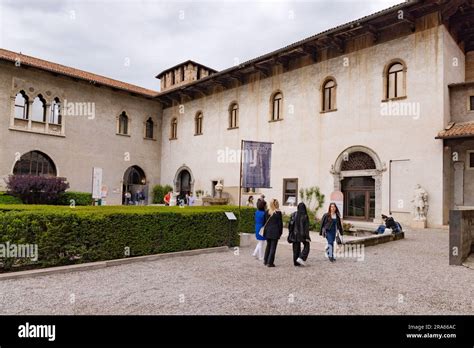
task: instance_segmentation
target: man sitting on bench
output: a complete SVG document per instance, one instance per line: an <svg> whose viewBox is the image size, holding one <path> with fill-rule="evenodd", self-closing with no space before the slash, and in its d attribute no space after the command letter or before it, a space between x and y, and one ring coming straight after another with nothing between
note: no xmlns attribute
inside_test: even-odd
<svg viewBox="0 0 474 348"><path fill-rule="evenodd" d="M402 232L402 226L391 217L382 214L382 218L385 223L385 225L380 225L376 231L376 234L382 234L384 233L386 228L390 228L393 234L397 233Z"/></svg>

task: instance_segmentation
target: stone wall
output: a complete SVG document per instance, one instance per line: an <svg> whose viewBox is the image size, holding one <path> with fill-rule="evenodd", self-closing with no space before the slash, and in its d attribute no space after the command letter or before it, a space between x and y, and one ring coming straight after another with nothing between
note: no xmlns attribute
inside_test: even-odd
<svg viewBox="0 0 474 348"><path fill-rule="evenodd" d="M450 217L449 240L449 265L461 265L471 252L474 239L474 210L450 210Z"/></svg>
<svg viewBox="0 0 474 348"><path fill-rule="evenodd" d="M89 83L51 74L43 71L18 67L11 63L0 63L0 190L5 189L3 179L12 173L18 155L22 155L30 151L36 150L47 154L53 161L57 169L57 175L67 178L73 191L91 192L92 182L92 167L99 167L103 168L103 184L108 187L107 204L121 204L121 196L123 176L128 167L136 165L144 170L150 190L152 186L160 182L160 159L161 133L160 102L104 87L97 87ZM40 91L49 101L57 95L62 103L88 103L94 106L95 115L91 116L77 115L63 116L64 134L56 135L23 131L11 129L14 97L20 89L25 89L32 99ZM117 118L123 110L129 116L128 135L117 134ZM150 117L155 121L155 140L144 138L145 121Z"/></svg>
<svg viewBox="0 0 474 348"><path fill-rule="evenodd" d="M447 84L464 80L464 59L459 59L459 66L443 65L447 57L464 55L442 25L340 56L283 72L277 70L282 66L276 66L271 77L251 79L249 83L224 90L216 90L213 94L163 109L162 161L162 184L171 184L178 168L185 165L190 168L195 179L194 188L212 192L211 180L223 180L224 187L238 187L239 171L239 157L228 156L221 162L218 154L239 150L241 139L273 142L271 189L263 190L267 198L283 199L283 178L298 178L298 189L319 186L326 196L325 209L335 185L331 167L339 156L351 147L362 146L375 152L386 169L379 174L380 195L376 210L387 214L389 210L389 160L409 160L409 175L400 176L402 191L400 197L412 197L415 184L420 183L429 193L428 225L432 227L443 225L443 142L434 138L445 125L446 113L449 108ZM407 97L399 101L420 107L420 117L382 115L381 109L384 105L383 72L387 64L398 57L407 64ZM321 84L329 76L333 76L337 84L336 111L321 112ZM277 90L283 93L283 120L276 122L269 121L271 97ZM411 203L405 199L401 209L392 209L397 220L405 224L412 221ZM229 105L235 101L239 106L239 128L229 129ZM203 112L203 135L194 136L194 118L198 110ZM175 116L178 120L178 139L169 141L170 123ZM397 193L392 191L392 200L398 201Z"/></svg>

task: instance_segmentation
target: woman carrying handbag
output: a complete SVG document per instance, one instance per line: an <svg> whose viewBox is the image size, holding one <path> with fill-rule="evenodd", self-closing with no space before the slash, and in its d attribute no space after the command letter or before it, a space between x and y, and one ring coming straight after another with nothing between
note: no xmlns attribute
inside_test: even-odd
<svg viewBox="0 0 474 348"><path fill-rule="evenodd" d="M283 232L283 224L282 215L279 209L279 203L277 199L272 199L269 206L269 210L266 215L266 223L264 228L263 235L266 238L267 242L266 248L264 256L264 265L271 267L275 267L274 262L278 241L281 236Z"/></svg>
<svg viewBox="0 0 474 348"><path fill-rule="evenodd" d="M336 261L334 254L334 241L336 240L336 236L339 234L339 239L343 234L342 219L339 211L335 203L330 203L328 210L329 211L322 216L320 235L327 239L328 244L326 249L326 253L330 261L332 262Z"/></svg>

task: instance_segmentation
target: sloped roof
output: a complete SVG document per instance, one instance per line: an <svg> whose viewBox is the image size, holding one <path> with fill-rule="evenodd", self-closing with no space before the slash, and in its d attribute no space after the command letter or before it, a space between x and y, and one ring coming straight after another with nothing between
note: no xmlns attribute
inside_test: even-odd
<svg viewBox="0 0 474 348"><path fill-rule="evenodd" d="M151 90L131 84L106 77L81 70L55 63L41 59L0 48L0 60L10 61L14 63L19 61L21 65L29 66L54 73L79 79L93 83L137 94L148 97L153 97L157 95L158 91Z"/></svg>
<svg viewBox="0 0 474 348"><path fill-rule="evenodd" d="M439 132L437 137L435 138L438 139L463 138L466 137L474 137L474 120L473 122L469 122L455 123L454 124L449 126L445 129Z"/></svg>

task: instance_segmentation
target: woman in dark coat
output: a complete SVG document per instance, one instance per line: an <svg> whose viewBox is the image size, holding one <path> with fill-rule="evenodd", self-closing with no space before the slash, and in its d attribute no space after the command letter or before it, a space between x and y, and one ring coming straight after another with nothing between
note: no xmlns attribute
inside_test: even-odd
<svg viewBox="0 0 474 348"><path fill-rule="evenodd" d="M323 215L321 223L321 227L320 234L327 239L328 245L326 251L327 251L327 255L330 261L333 262L335 261L333 250L334 250L334 243L338 230L342 237L343 234L342 219L339 211L335 203L330 203L328 210L328 212Z"/></svg>
<svg viewBox="0 0 474 348"><path fill-rule="evenodd" d="M309 220L306 207L304 203L299 203L296 212L291 215L289 226L289 232L288 241L293 244L293 260L295 266L306 265L306 261L309 255L310 247ZM301 243L303 243L303 251L301 251Z"/></svg>
<svg viewBox="0 0 474 348"><path fill-rule="evenodd" d="M265 217L266 225L264 229L264 236L267 241L264 258L264 265L271 267L275 267L274 262L278 241L282 234L283 230L283 226L282 215L279 209L279 201L273 198L270 202L269 209Z"/></svg>

